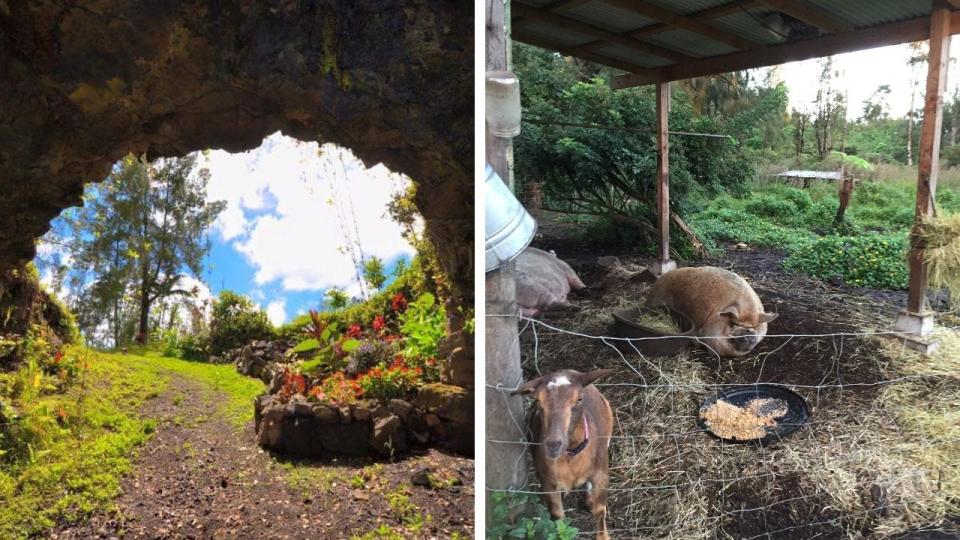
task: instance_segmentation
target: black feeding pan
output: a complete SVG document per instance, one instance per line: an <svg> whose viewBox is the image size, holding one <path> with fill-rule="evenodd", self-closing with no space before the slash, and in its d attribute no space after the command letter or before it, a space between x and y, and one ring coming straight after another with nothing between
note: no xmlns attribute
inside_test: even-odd
<svg viewBox="0 0 960 540"><path fill-rule="evenodd" d="M662 313L665 308L634 308L613 313L614 322L610 329L611 336L627 338L659 338L657 339L644 339L630 342L614 341L615 346L625 354L635 353L634 346L645 356L671 356L677 354L695 340L690 336L665 333L659 330L642 325L638 321L645 312L655 312ZM683 333L692 329L692 323L683 315L673 310L668 312Z"/></svg>
<svg viewBox="0 0 960 540"><path fill-rule="evenodd" d="M757 443L763 446L776 442L800 429L809 419L809 408L803 397L783 386L768 384L756 384L732 387L702 401L697 417L698 426L712 436L729 443ZM706 421L702 418L700 413L721 399L730 404L739 407L746 407L752 400L770 398L783 401L787 408L787 413L773 418L777 425L770 427L765 427L766 434L763 438L748 439L744 440L720 437L711 431Z"/></svg>

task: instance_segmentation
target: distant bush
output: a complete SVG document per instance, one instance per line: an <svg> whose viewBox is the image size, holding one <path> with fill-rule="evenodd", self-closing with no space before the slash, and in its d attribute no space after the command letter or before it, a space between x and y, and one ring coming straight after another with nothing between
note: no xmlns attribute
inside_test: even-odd
<svg viewBox="0 0 960 540"><path fill-rule="evenodd" d="M210 328L210 354L219 355L227 351L244 345L253 340L264 339L272 339L277 336L277 332L269 321L265 312L253 303L250 299L227 290L221 292L213 304Z"/></svg>
<svg viewBox="0 0 960 540"><path fill-rule="evenodd" d="M727 242L743 242L756 247L770 247L782 249L787 249L800 242L806 241L813 235L796 230L775 225L764 219L753 214L741 210L731 209L710 209L695 216L691 221L691 226L703 240L714 243Z"/></svg>
<svg viewBox="0 0 960 540"><path fill-rule="evenodd" d="M823 279L842 279L844 283L854 286L887 289L904 289L908 282L907 266L904 259L905 241L905 234L865 234L857 236L824 236L800 247L783 262L785 268L802 272Z"/></svg>
<svg viewBox="0 0 960 540"><path fill-rule="evenodd" d="M746 204L744 210L756 216L780 219L786 221L792 220L798 213L798 209L796 205L789 200L781 199L771 195L764 194L755 197Z"/></svg>
<svg viewBox="0 0 960 540"><path fill-rule="evenodd" d="M210 334L206 331L182 334L176 331L167 331L160 336L161 350L163 356L188 360L205 361L210 357Z"/></svg>

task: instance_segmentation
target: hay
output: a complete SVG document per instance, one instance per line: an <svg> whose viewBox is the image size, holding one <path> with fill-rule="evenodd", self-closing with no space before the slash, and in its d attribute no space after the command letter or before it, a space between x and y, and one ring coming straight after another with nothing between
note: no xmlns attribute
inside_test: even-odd
<svg viewBox="0 0 960 540"><path fill-rule="evenodd" d="M955 305L960 301L960 214L929 218L914 229L915 238L923 248L923 258L928 267L928 278L930 286L934 288L943 288L949 291L951 298Z"/></svg>
<svg viewBox="0 0 960 540"><path fill-rule="evenodd" d="M638 324L659 332L672 335L681 333L680 327L668 311L661 309L651 309L647 310L640 310L635 321Z"/></svg>

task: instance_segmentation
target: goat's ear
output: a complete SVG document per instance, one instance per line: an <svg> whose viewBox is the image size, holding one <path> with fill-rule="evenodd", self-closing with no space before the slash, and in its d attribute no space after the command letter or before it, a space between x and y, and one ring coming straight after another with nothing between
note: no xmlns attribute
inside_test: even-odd
<svg viewBox="0 0 960 540"><path fill-rule="evenodd" d="M545 377L540 377L529 381L523 384L516 389L511 392L510 395L525 395L533 393L542 382Z"/></svg>
<svg viewBox="0 0 960 540"><path fill-rule="evenodd" d="M591 384L598 379L609 375L613 373L613 369L597 369L589 372L577 374L576 379L577 381L583 388Z"/></svg>
<svg viewBox="0 0 960 540"><path fill-rule="evenodd" d="M728 317L734 320L739 320L739 310L736 304L731 304L719 312L719 315Z"/></svg>
<svg viewBox="0 0 960 540"><path fill-rule="evenodd" d="M778 317L778 313L765 312L759 315L759 319L760 323L768 323L774 320Z"/></svg>

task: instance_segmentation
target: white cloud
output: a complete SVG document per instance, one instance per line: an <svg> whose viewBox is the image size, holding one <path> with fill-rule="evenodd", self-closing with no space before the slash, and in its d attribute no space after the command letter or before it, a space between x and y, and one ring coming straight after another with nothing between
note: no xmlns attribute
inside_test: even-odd
<svg viewBox="0 0 960 540"><path fill-rule="evenodd" d="M897 45L842 54L834 56L834 68L841 72L836 86L839 91L847 95L849 105L848 118L858 118L862 113L862 103L872 95L879 85L888 84L891 90L889 98L890 114L895 117L903 117L909 110L911 89L910 82L912 77L920 77L914 107L922 107L925 90L926 64L913 69L906 63L911 53L908 45ZM817 58L785 64L780 68L780 76L789 88L789 107L812 112L817 90L820 71ZM956 58L960 52L960 40L954 40L951 44L951 58ZM949 77L947 94L954 91L960 78Z"/></svg>
<svg viewBox="0 0 960 540"><path fill-rule="evenodd" d="M265 139L260 148L241 154L213 151L209 153L207 166L212 174L207 196L212 200L227 200L228 208L217 221L216 230L256 269L254 281L259 287L277 281L284 290L318 290L336 286L352 290L357 288L355 265L348 248L388 260L403 255L411 255L414 251L401 236L401 228L387 216L387 205L393 193L406 187L409 181L380 165L367 169L349 150L330 145L319 148L316 143L304 143L276 133Z"/></svg>
<svg viewBox="0 0 960 540"><path fill-rule="evenodd" d="M286 320L285 300L281 299L270 303L266 308L266 312L269 320L276 326L282 325Z"/></svg>

